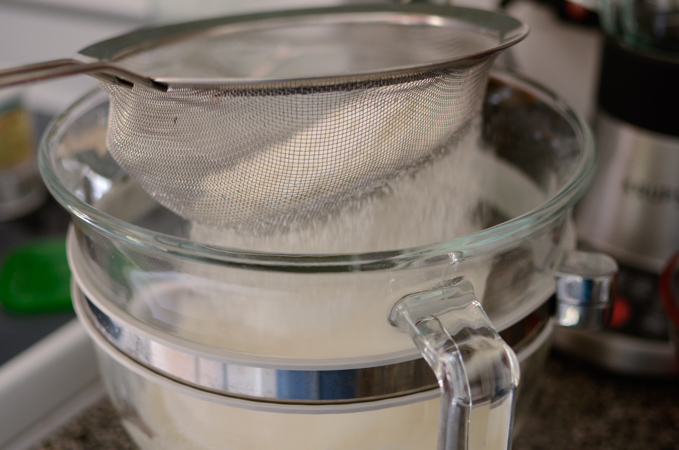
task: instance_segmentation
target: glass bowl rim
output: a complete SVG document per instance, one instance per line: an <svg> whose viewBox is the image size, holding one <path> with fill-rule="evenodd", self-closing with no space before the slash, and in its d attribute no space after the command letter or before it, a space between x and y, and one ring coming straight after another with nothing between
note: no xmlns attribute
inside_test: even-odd
<svg viewBox="0 0 679 450"><path fill-rule="evenodd" d="M440 261L441 256L458 260L493 251L525 238L563 216L585 192L594 174L596 152L593 134L585 118L559 96L539 83L517 74L495 69L489 78L529 93L533 97L548 106L569 122L581 145L582 151L578 162L570 177L553 196L543 203L527 212L497 225L463 236L432 244L408 248L366 253L326 254L279 253L255 251L204 244L183 238L152 231L106 214L80 199L61 183L53 168L50 150L72 123L101 102L104 92L98 88L85 95L52 120L42 137L39 147L38 162L40 171L47 188L60 204L77 220L83 222L110 237L126 244L202 262L274 270L310 272L337 272L392 269L396 267L409 266L418 261Z"/></svg>

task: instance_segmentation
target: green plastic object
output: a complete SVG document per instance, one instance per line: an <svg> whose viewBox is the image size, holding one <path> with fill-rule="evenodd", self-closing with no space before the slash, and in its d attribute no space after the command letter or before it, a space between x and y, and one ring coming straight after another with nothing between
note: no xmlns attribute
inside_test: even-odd
<svg viewBox="0 0 679 450"><path fill-rule="evenodd" d="M66 311L73 310L70 295L70 272L66 255L66 247L64 238L56 240L39 241L20 247L9 254L0 270L0 302L5 311L12 313L28 314Z"/></svg>

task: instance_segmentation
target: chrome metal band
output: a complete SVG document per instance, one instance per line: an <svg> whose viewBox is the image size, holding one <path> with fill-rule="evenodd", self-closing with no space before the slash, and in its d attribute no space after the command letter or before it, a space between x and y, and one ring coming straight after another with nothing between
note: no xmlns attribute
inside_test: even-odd
<svg viewBox="0 0 679 450"><path fill-rule="evenodd" d="M90 299L73 282L72 295L76 311L80 318L92 324L106 340L127 357L151 370L174 380L203 390L233 397L270 402L302 404L339 404L379 400L407 395L438 388L437 379L423 358L381 366L315 370L293 370L215 358L211 355L203 355L169 344L154 336L128 325L105 312ZM546 326L550 319L548 304L545 303L530 315L500 334L517 352Z"/></svg>

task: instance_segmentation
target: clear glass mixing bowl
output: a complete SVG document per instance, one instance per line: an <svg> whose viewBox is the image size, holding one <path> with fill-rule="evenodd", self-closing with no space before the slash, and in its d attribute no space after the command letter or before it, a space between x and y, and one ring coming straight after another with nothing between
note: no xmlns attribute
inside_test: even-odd
<svg viewBox="0 0 679 450"><path fill-rule="evenodd" d="M265 239L240 239L184 221L155 202L110 157L105 142L108 106L105 93L97 91L85 97L56 119L45 135L40 150L40 168L49 190L74 217L68 255L76 284L86 299L78 311L130 364L149 371L172 383L246 401L301 404L313 411L316 406L373 402L374 409L390 408L380 403L415 395L436 396L436 378L422 372L422 353L434 368L445 395L450 394L446 384L458 382L449 372L450 346L469 351L467 337L475 334L500 353L495 366L483 359L464 362L469 382L461 388L502 411L506 387L515 386L519 367L512 352L493 347L498 340L496 329L518 354L550 326L547 302L555 290L555 275L576 245L569 211L585 191L593 173L595 150L586 122L553 93L514 75L496 72L489 82L477 135L473 129L454 149L437 159L407 182L429 181L429 168L444 167L444 178L468 176L459 185L470 190L449 192L436 186L422 198L403 197L402 212L379 222L368 218L353 229L359 250L348 253L307 247L308 241L347 244L339 234L301 231L280 251ZM395 229L405 238L423 237L417 245L359 251ZM462 217L473 217L460 234L441 240L451 230L438 230L438 223L455 223ZM471 159L443 166L451 154L466 155L465 145L480 147ZM388 201L396 190L386 190L365 201ZM326 390L313 384L334 377L343 380ZM109 391L120 400L121 382ZM204 423L214 422L205 409ZM130 401L119 406L124 416ZM535 389L530 381L524 391ZM337 220L331 216L322 226Z"/></svg>
<svg viewBox="0 0 679 450"><path fill-rule="evenodd" d="M133 441L143 450L167 450L178 449L209 450L216 448L234 450L284 449L297 450L369 450L380 449L419 450L436 448L440 405L440 396L436 388L407 395L378 400L346 404L311 405L266 403L227 396L186 385L159 374L125 356L100 333L94 321L88 318L86 298L76 286L73 297L83 324L94 341L103 381L109 396L120 415L123 426ZM530 334L516 350L521 368L521 384L515 412L515 430L520 429L538 392L542 371L551 347L552 326L547 325ZM471 448L482 449L482 444Z"/></svg>
<svg viewBox="0 0 679 450"><path fill-rule="evenodd" d="M70 108L49 128L40 148L40 165L45 182L58 201L72 213L82 260L77 276L79 283L97 298L105 299L123 317L138 320L158 331L191 342L244 353L295 358L320 358L369 357L397 352L415 353L409 339L386 321L396 300L453 278L470 280L482 305L499 331L506 328L539 306L554 290L554 271L575 243L569 220L569 210L586 189L594 166L594 145L586 124L563 101L526 81L497 73L489 88L484 109L483 138L490 144L496 162L477 175L484 180L485 192L478 206L486 211L484 220L494 226L446 241L418 247L359 254L279 254L227 248L190 239L191 225L154 202L120 169L105 149L107 105L105 93L96 91Z"/></svg>

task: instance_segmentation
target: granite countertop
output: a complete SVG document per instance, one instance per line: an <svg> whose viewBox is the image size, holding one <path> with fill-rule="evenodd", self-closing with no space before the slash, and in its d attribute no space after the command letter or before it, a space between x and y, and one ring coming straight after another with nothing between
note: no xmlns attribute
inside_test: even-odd
<svg viewBox="0 0 679 450"><path fill-rule="evenodd" d="M643 378L622 376L603 371L555 352L549 358L539 397L534 408L514 442L513 450L559 450L563 449L598 450L679 450L679 378ZM109 400L102 400L56 433L47 441L31 450L136 450L120 425Z"/></svg>

